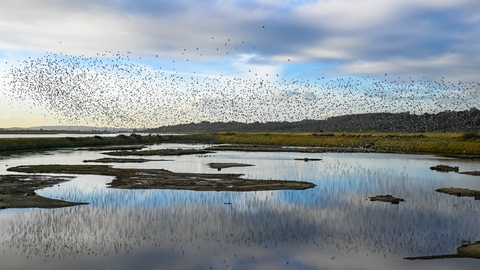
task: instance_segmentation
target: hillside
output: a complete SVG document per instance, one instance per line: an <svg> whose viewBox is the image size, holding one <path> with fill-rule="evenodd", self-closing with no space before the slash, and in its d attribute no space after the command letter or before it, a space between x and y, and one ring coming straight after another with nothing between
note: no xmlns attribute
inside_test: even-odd
<svg viewBox="0 0 480 270"><path fill-rule="evenodd" d="M434 114L413 115L407 112L403 113L375 113L348 115L333 117L323 120L305 120L297 122L282 122L250 123L230 122L226 123L218 122L213 123L206 121L199 123L194 123L168 126L164 126L146 131L149 132L175 133L192 132L202 132L206 133L223 132L461 132L474 131L476 132L480 130L480 110L472 107L470 110L460 111L447 111Z"/></svg>

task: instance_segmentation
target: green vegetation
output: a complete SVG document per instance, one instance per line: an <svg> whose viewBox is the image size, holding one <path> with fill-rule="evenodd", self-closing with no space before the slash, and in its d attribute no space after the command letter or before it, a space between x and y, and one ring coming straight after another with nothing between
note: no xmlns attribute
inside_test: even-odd
<svg viewBox="0 0 480 270"><path fill-rule="evenodd" d="M468 133L464 133L461 137L461 139L465 141L475 139L480 139L480 134L476 132L466 132Z"/></svg>
<svg viewBox="0 0 480 270"><path fill-rule="evenodd" d="M473 138L466 140L462 134L458 133L424 133L420 134L416 133L330 133L325 135L308 133L236 133L233 135L216 135L219 142L229 144L249 144L273 146L287 146L320 147L353 148L369 149L375 152L433 154L438 154L446 156L463 157L467 158L480 156L480 138Z"/></svg>
<svg viewBox="0 0 480 270"><path fill-rule="evenodd" d="M99 147L113 145L131 145L161 143L192 143L215 144L234 144L276 147L298 146L303 147L328 147L348 151L354 149L364 150L368 152L434 154L446 156L466 158L475 158L480 157L480 136L476 133L469 134L453 133L322 133L239 133L227 132L229 133L170 135L154 135L142 136L134 134L129 136L121 135L114 137L86 137L74 138L70 137L62 138L24 138L0 139L0 151L37 150L72 147Z"/></svg>
<svg viewBox="0 0 480 270"><path fill-rule="evenodd" d="M181 143L217 143L212 135L206 134L182 135L154 135L142 136L134 134L128 136L124 135L120 135L113 137L103 137L99 136L85 137L74 137L52 138L0 138L0 152L11 151L18 151L22 150L31 151L65 148L88 147L97 147L90 150L105 150L98 147L101 147L115 145L136 145L141 144L145 145L164 142ZM138 146L134 146L134 148L138 148Z"/></svg>
<svg viewBox="0 0 480 270"><path fill-rule="evenodd" d="M118 145L143 144L148 144L157 143L162 141L161 137L157 136L144 136L132 135L128 136L122 135L114 137L102 137L98 136L88 137L74 137L52 138L4 138L0 139L0 151L34 150L40 150L73 147L84 147Z"/></svg>

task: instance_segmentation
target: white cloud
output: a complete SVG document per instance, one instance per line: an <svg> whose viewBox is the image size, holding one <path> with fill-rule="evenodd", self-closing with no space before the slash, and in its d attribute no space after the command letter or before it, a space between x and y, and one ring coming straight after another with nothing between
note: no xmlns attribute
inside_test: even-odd
<svg viewBox="0 0 480 270"><path fill-rule="evenodd" d="M463 55L455 54L445 54L441 56L429 57L421 59L395 58L386 59L381 61L365 61L361 60L339 66L331 71L331 76L362 75L374 74L381 76L384 72L393 76L412 76L419 77L428 76L433 79L439 79L445 77L451 80L473 80L477 78L476 68L470 68L467 64L470 60Z"/></svg>
<svg viewBox="0 0 480 270"><path fill-rule="evenodd" d="M401 76L427 76L433 79L447 77L453 80L477 80L480 69L480 59L477 53L480 47L479 18L475 11L480 7L478 1L429 0L425 1L409 0L349 0L289 1L285 0L239 1L223 0L213 1L130 1L90 0L84 1L38 0L14 0L0 3L0 57L12 62L38 56L45 52L51 52L94 57L119 53L133 62L147 65L153 69L161 68L170 75L193 76L200 78L223 76L228 79L240 77L247 80L256 80L260 78L273 81L283 76L287 77L299 74L305 76L347 76L360 75L381 76L385 73ZM177 108L191 108L189 103L179 103ZM224 82L216 81L217 87L224 87ZM0 115L10 114L3 108Z"/></svg>

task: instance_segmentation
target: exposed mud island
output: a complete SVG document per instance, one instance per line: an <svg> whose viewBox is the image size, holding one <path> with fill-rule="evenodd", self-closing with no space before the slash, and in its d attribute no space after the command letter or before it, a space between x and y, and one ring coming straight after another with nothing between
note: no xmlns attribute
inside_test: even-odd
<svg viewBox="0 0 480 270"><path fill-rule="evenodd" d="M302 190L316 187L313 183L298 181L247 179L240 178L241 174L209 174L187 173L176 173L161 169L120 169L105 165L27 165L8 168L8 171L27 173L33 174L40 173L63 174L85 174L110 176L114 177L107 187L122 189L163 189L205 191L254 191L277 190ZM51 208L77 205L84 203L68 202L48 199L35 195L35 190L47 187L70 180L71 177L36 175L4 175L0 180L0 185L3 189L0 193L0 208L34 207ZM226 166L239 166L235 164Z"/></svg>
<svg viewBox="0 0 480 270"><path fill-rule="evenodd" d="M80 202L68 202L60 200L51 199L36 195L35 191L39 189L50 187L70 180L74 177L64 176L32 175L0 175L0 209L13 208L51 208L66 207L85 204Z"/></svg>

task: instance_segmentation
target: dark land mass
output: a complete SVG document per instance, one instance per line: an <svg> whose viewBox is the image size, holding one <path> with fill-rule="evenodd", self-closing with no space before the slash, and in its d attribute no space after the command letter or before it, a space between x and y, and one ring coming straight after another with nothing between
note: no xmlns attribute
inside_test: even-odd
<svg viewBox="0 0 480 270"><path fill-rule="evenodd" d="M226 132L409 132L414 133L437 132L471 132L480 130L480 110L472 107L470 110L460 111L446 111L435 114L428 114L416 115L408 112L400 113L372 113L347 115L332 117L325 120L305 120L294 122L267 122L263 123L257 122L252 123L230 122L226 123L218 122L213 123L206 121L199 123L195 123L165 126L145 131L149 132L184 133L196 132L203 133Z"/></svg>
<svg viewBox="0 0 480 270"><path fill-rule="evenodd" d="M480 200L480 191L467 189L460 188L456 188L450 187L452 188L443 188L435 190L437 192L453 195L460 197L474 197L476 201L477 200Z"/></svg>
<svg viewBox="0 0 480 270"><path fill-rule="evenodd" d="M376 151L366 148L350 148L328 147L286 147L266 145L219 145L206 148L206 150L217 151L233 151L256 152L288 152L311 153L325 153L330 152L353 153L372 153ZM300 160L305 160L304 158Z"/></svg>
<svg viewBox="0 0 480 270"><path fill-rule="evenodd" d="M213 169L217 169L220 170L224 168L237 167L244 167L255 166L255 165L239 163L208 163L209 167Z"/></svg>
<svg viewBox="0 0 480 270"><path fill-rule="evenodd" d="M116 177L107 185L112 188L127 189L168 189L183 190L206 191L253 191L276 190L302 190L316 187L313 183L298 181L247 179L240 178L241 174L207 174L185 173L175 173L167 170L159 169L124 169L114 168L104 165L28 165L24 166L11 167L7 170L11 171L29 173L53 173L76 174L106 175Z"/></svg>
<svg viewBox="0 0 480 270"><path fill-rule="evenodd" d="M117 156L150 156L154 155L165 156L169 156L178 155L176 156L185 155L197 154L201 155L205 154L214 153L213 151L200 150L194 149L160 149L156 150L134 151L126 151L106 152L102 154Z"/></svg>
<svg viewBox="0 0 480 270"><path fill-rule="evenodd" d="M468 175L475 176L480 176L480 171L468 171L466 172L460 172L458 173Z"/></svg>
<svg viewBox="0 0 480 270"><path fill-rule="evenodd" d="M442 172L449 172L454 171L452 172L457 172L459 171L459 167L457 166L440 165L439 165L435 166L429 168L432 170L434 170Z"/></svg>
<svg viewBox="0 0 480 270"><path fill-rule="evenodd" d="M400 198L393 197L392 195L376 195L378 196L370 197L369 196L370 201L375 201L388 202L392 204L399 204L400 202L404 202L404 199Z"/></svg>
<svg viewBox="0 0 480 270"><path fill-rule="evenodd" d="M410 257L406 257L403 259L410 260L428 260L437 259L458 258L469 258L480 259L480 241L479 241L475 243L465 244L457 248L457 254L437 255L428 256Z"/></svg>
<svg viewBox="0 0 480 270"><path fill-rule="evenodd" d="M63 201L61 200L51 199L36 195L35 190L46 188L64 182L71 180L74 177L60 176L34 175L0 175L0 209L15 208L51 208L68 207L78 205L86 204L88 203L72 202Z"/></svg>
<svg viewBox="0 0 480 270"><path fill-rule="evenodd" d="M82 162L87 163L143 163L153 161L172 161L174 160L156 159L145 159L141 158L137 159L119 158L99 158L101 159L89 160L85 160Z"/></svg>
<svg viewBox="0 0 480 270"><path fill-rule="evenodd" d="M139 145L141 146L134 145L136 146L119 146L101 147L92 147L87 149L87 150L92 151L115 151L120 150L124 151L129 150L140 150L146 147L145 145ZM82 150L84 149L80 149L78 150Z"/></svg>
<svg viewBox="0 0 480 270"><path fill-rule="evenodd" d="M315 158L297 158L293 160L295 160L306 161L304 162L313 161L320 161L323 159Z"/></svg>

